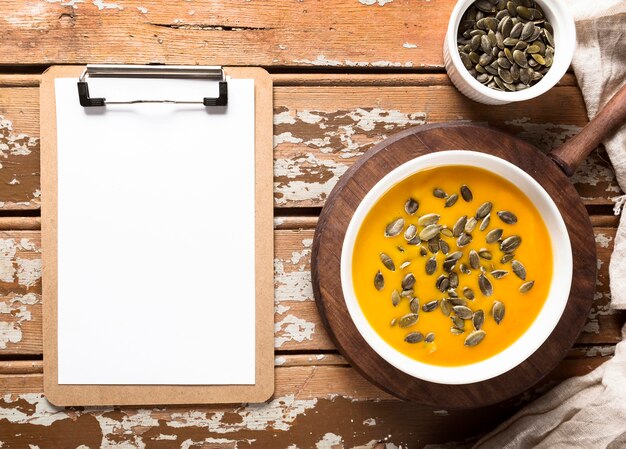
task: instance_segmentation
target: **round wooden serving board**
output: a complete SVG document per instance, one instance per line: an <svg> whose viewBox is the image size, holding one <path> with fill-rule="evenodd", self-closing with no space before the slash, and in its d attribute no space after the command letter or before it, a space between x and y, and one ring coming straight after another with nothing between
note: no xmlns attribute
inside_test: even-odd
<svg viewBox="0 0 626 449"><path fill-rule="evenodd" d="M470 408L490 405L512 397L529 388L556 367L574 343L584 323L592 303L596 278L596 257L594 236L589 218L582 202L569 180L555 163L535 147L508 134L485 127L459 124L441 124L417 127L395 135L373 148L345 173L330 195L320 217L314 240L312 258L313 287L318 308L325 324L341 353L367 378L378 386L403 399L443 408ZM546 342L527 360L513 369L495 378L474 384L450 385L427 382L408 375L389 364L370 348L356 328L348 312L342 292L340 276L340 259L345 233L355 210L366 194L382 177L400 165L412 159L429 153L448 150L470 150L491 154L509 161L523 169L540 183L551 196L561 212L569 233L573 254L573 279L569 299L561 320Z"/></svg>

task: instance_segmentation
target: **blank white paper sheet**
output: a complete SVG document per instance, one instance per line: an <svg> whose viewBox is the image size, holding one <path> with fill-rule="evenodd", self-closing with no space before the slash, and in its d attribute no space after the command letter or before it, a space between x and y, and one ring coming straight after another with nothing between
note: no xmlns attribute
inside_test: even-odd
<svg viewBox="0 0 626 449"><path fill-rule="evenodd" d="M228 107L208 109L201 105L151 104L112 105L101 108L84 108L78 103L77 79L61 78L55 81L57 125L58 179L58 384L135 384L194 385L255 384L255 247L254 79L228 79ZM91 97L105 97L108 101L142 99L197 100L217 96L218 82L206 80L136 79L89 78Z"/></svg>

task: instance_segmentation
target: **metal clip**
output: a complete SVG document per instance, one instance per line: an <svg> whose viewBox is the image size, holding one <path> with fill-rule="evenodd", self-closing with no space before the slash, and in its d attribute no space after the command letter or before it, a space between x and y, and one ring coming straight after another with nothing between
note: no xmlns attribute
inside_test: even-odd
<svg viewBox="0 0 626 449"><path fill-rule="evenodd" d="M219 66L176 66L154 65L88 65L80 76L77 84L80 104L84 107L93 107L117 104L156 103L187 104L202 104L206 106L226 106L228 102L228 90L223 69ZM86 79L88 77L126 77L149 78L206 78L219 80L219 97L205 97L200 101L154 100L107 101L103 98L90 98L89 89Z"/></svg>

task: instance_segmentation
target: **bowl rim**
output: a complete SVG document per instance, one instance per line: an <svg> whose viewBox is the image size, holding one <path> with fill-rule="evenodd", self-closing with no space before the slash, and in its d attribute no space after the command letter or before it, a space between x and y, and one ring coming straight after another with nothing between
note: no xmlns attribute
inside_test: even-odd
<svg viewBox="0 0 626 449"><path fill-rule="evenodd" d="M554 30L555 47L560 48L555 53L554 63L543 79L534 85L521 91L511 92L498 91L490 88L477 81L464 66L460 58L456 43L458 27L463 14L475 0L458 0L451 14L445 38L445 47L457 72L469 86L479 93L493 100L505 103L529 100L545 93L557 84L566 73L572 62L577 40L575 23L573 17L563 2L558 0L536 0L550 19Z"/></svg>
<svg viewBox="0 0 626 449"><path fill-rule="evenodd" d="M560 320L568 301L573 273L572 251L568 231L558 208L550 196L537 181L519 167L499 157L480 152L464 150L446 150L416 157L400 165L379 180L360 202L351 219L345 234L342 247L340 265L341 288L348 312L359 333L376 353L397 369L415 378L435 383L455 385L476 383L496 377L516 367L532 355L548 338ZM547 224L553 252L553 274L548 295L537 317L520 337L504 350L484 360L467 365L453 366L443 366L427 364L411 358L391 346L370 325L361 308L355 293L352 277L352 260L356 238L362 222L371 209L386 192L416 172L429 168L450 165L469 165L485 169L501 176L501 174L486 166L490 164L514 174L528 183L525 187L517 186L541 212L549 211L549 219L554 220L553 229ZM538 195L540 201L533 200L527 189Z"/></svg>

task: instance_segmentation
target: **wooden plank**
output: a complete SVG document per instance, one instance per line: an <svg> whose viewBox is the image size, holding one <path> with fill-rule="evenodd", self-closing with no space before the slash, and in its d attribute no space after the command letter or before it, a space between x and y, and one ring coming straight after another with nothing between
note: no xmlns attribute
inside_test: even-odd
<svg viewBox="0 0 626 449"><path fill-rule="evenodd" d="M499 423L524 404L541 394L560 380L588 372L609 358L597 356L580 359L567 359L542 383L511 403L479 410L437 410L397 400L370 384L351 368L340 366L285 366L276 368L276 392L272 400L263 404L247 404L148 408L112 407L69 409L54 407L42 396L42 374L0 374L0 440L10 447L26 447L30 444L60 447L77 447L82 444L88 447L119 446L157 448L184 445L197 447L250 447L257 448L280 447L373 447L378 443L391 443L396 447L415 448L428 444L473 439Z"/></svg>
<svg viewBox="0 0 626 449"><path fill-rule="evenodd" d="M332 351L336 350L319 317L313 298L310 273L310 256L314 229L309 229L275 230L275 350L293 352L302 351ZM41 313L41 280L40 235L38 231L0 231L0 354L42 354ZM614 344L621 340L620 330L626 320L626 313L611 310L608 276L608 265L615 235L615 228L595 228L599 270L596 298L583 333L579 336L578 343L595 345Z"/></svg>
<svg viewBox="0 0 626 449"><path fill-rule="evenodd" d="M443 66L441 45L454 0L433 0L426 3L408 0L341 0L333 2L286 2L279 0L269 0L262 2L243 2L235 0L190 3L184 0L173 0L165 3L154 0L78 1L37 1L3 0L3 38L0 44L3 63L12 65L68 63L127 63L212 64L268 66L331 67L429 69Z"/></svg>
<svg viewBox="0 0 626 449"><path fill-rule="evenodd" d="M391 135L416 125L452 121L470 121L494 126L532 143L547 152L578 133L588 121L579 88L572 86L557 86L539 99L503 106L487 106L469 101L449 84L428 86L296 86L275 88L274 144L275 148L275 203L277 207L320 207L340 177L364 152ZM577 171L572 180L587 205L612 205L611 199L620 193L607 157L602 150L593 153Z"/></svg>
<svg viewBox="0 0 626 449"><path fill-rule="evenodd" d="M275 87L274 143L275 147L275 204L277 208L302 207L321 207L340 176L359 156L389 135L414 125L455 120L470 120L498 127L536 144L546 151L558 145L577 133L587 121L584 105L578 88L567 82L538 99L504 107L486 106L471 102L453 88L444 74L411 75L411 86L402 86L402 76L387 76L390 85L349 85L348 81L353 78L358 83L371 76L359 75L332 76L317 74L302 81L303 85ZM37 87L6 87L14 84L13 76L0 75L0 148L5 156L0 172L0 209L39 209L39 103ZM620 192L604 150L591 155L572 179L587 205L611 205L611 198L617 196ZM504 109L509 116L503 118ZM332 82L337 85L323 85Z"/></svg>
<svg viewBox="0 0 626 449"><path fill-rule="evenodd" d="M9 76L1 75L0 80L0 153L2 160L0 167L0 209L38 209L40 196L39 165L39 87L13 87L16 83L15 76Z"/></svg>

